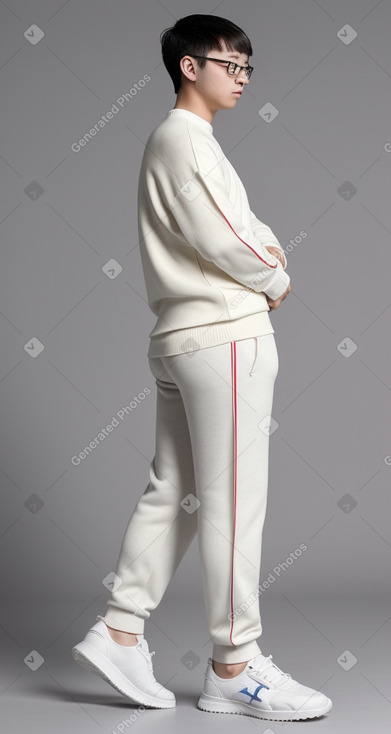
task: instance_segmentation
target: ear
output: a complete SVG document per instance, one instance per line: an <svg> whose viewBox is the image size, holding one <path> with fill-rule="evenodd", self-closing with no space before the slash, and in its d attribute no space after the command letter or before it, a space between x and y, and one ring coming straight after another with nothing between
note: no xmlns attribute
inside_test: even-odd
<svg viewBox="0 0 391 734"><path fill-rule="evenodd" d="M195 81L196 77L196 65L194 60L188 56L184 56L180 61L180 66L182 74L190 81Z"/></svg>

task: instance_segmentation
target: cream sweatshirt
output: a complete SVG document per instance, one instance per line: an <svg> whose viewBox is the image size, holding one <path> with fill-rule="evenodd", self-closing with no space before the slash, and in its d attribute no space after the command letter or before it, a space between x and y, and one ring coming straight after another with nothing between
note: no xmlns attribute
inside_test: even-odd
<svg viewBox="0 0 391 734"><path fill-rule="evenodd" d="M166 117L153 131L148 138L141 163L138 186L138 226L141 258L149 306L158 319L150 334L148 357L180 354L254 336L275 333L269 317L269 307L265 294L275 300L287 290L290 279L285 270L287 263L284 253L284 266L264 248L267 244L283 249L271 229L251 212L244 185L213 135L213 126L197 114L181 108L169 110Z"/></svg>

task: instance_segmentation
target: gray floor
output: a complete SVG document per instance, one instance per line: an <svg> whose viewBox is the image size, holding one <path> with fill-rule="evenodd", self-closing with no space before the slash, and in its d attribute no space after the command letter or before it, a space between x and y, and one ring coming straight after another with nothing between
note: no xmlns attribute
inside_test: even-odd
<svg viewBox="0 0 391 734"><path fill-rule="evenodd" d="M118 734L135 726L137 732L169 732L214 731L235 732L245 730L271 734L291 728L296 733L309 731L388 734L391 722L390 599L328 599L296 598L281 595L262 600L263 635L257 640L265 656L272 653L273 659L280 667L302 683L323 690L333 701L333 710L321 719L304 722L273 723L248 717L210 714L197 709L196 704L202 685L206 661L212 649L207 634L202 600L175 599L167 595L146 625L145 634L151 650L157 650L152 659L156 678L176 693L178 707L168 711L149 710L142 712L103 681L77 665L70 655L71 646L83 638L87 630L95 621L96 614L104 614L104 597L88 602L78 601L53 604L21 603L17 606L2 607L0 629L2 656L0 688L1 731L5 734L34 730L39 733L81 731L85 734L104 732ZM43 663L33 671L24 661L34 649L43 657ZM194 665L185 664L190 657Z"/></svg>

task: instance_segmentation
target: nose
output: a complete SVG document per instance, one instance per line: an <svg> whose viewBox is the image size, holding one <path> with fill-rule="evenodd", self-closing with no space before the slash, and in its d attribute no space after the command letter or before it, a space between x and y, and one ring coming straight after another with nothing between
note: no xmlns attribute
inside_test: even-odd
<svg viewBox="0 0 391 734"><path fill-rule="evenodd" d="M238 73L237 78L237 79L240 83L244 83L246 84L250 81L247 75L243 69ZM240 77L242 78L239 78Z"/></svg>

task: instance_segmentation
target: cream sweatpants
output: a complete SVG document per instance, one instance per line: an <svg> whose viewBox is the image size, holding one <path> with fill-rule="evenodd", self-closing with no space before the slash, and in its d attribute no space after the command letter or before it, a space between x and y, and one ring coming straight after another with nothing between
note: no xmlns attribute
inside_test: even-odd
<svg viewBox="0 0 391 734"><path fill-rule="evenodd" d="M278 369L278 355L274 335L270 333L177 355L149 358L149 365L157 386L156 451L149 470L149 483L136 505L125 532L116 568L119 580L110 593L104 619L109 626L125 631L144 634L144 622L159 603L171 579L193 538L197 533L208 632L213 645L212 659L224 663L246 662L261 651L256 641L262 632L259 604L259 586L262 534L267 503L269 439L274 384Z"/></svg>

